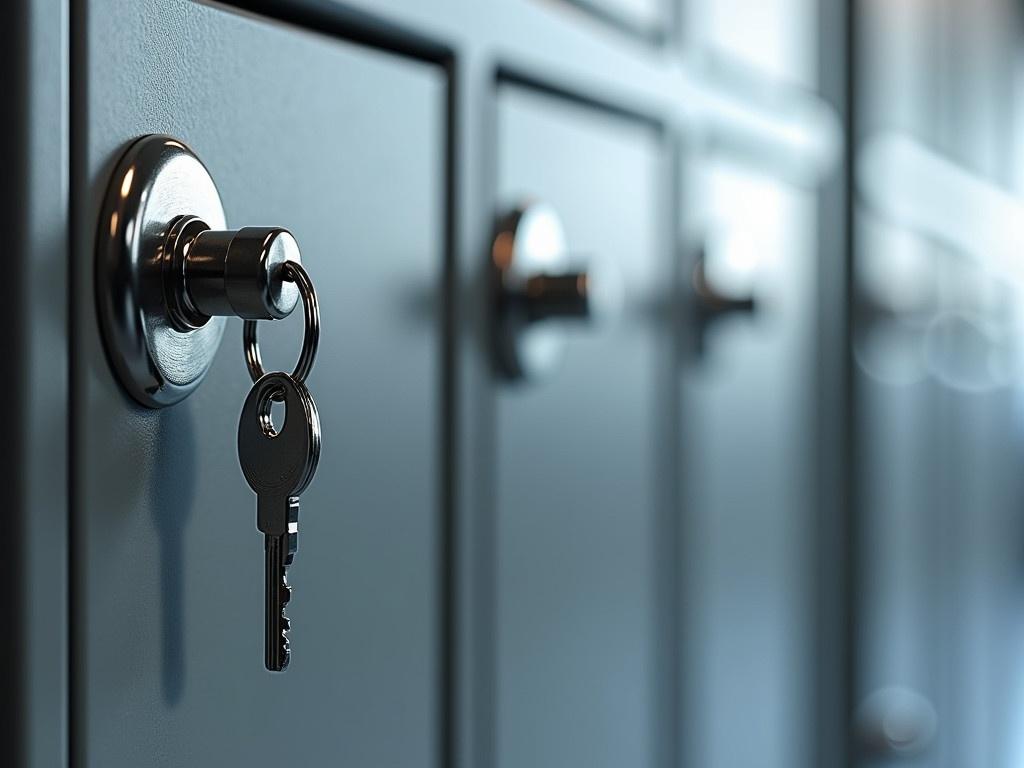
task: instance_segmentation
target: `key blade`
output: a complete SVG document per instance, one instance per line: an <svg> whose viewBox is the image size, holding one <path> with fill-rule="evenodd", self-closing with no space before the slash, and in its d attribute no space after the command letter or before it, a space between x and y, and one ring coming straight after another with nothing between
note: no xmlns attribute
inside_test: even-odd
<svg viewBox="0 0 1024 768"><path fill-rule="evenodd" d="M288 633L290 629L290 623L284 611L291 595L291 589L287 581L287 564L290 557L289 533L281 535L266 535L265 540L265 665L268 670L274 672L281 672L286 669L290 660L290 647Z"/></svg>
<svg viewBox="0 0 1024 768"><path fill-rule="evenodd" d="M287 528L287 555L285 563L286 567L291 566L297 551L299 503L298 497L292 497L288 499Z"/></svg>

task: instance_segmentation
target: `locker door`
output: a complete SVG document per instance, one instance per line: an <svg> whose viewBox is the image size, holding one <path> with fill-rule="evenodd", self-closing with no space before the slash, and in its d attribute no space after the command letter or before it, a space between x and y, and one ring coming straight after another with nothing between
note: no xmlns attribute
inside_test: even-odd
<svg viewBox="0 0 1024 768"><path fill-rule="evenodd" d="M650 128L523 88L501 87L498 108L498 200L505 209L527 199L541 199L560 214L572 255L612 261L624 287L624 305L618 318L570 328L564 360L546 377L501 385L497 402L496 763L503 768L559 766L651 766L659 759L659 703L668 675L660 675L664 579L660 549L667 477L660 473L665 444L665 401L655 393L665 359L664 330L652 321L649 303L668 266L659 227L665 169L658 134Z"/></svg>
<svg viewBox="0 0 1024 768"><path fill-rule="evenodd" d="M752 300L753 311L723 312L695 294L687 311L689 338L680 376L684 527L682 644L683 651L682 760L686 765L784 767L819 764L814 751L832 720L833 690L816 690L817 636L833 629L818 621L815 588L833 573L814 571L822 521L832 521L839 499L816 502L816 482L832 444L816 445L819 414L818 319L819 261L833 256L818 252L818 196L798 170L809 165L802 147L792 152L788 167L777 147L712 139L693 138L684 172L683 243L688 260L686 283L699 251L708 289L735 309ZM718 83L719 97L762 112L766 124L777 120L796 136L830 121L832 109L811 99L818 72L817 18L831 7L806 0L688 0L685 4L688 43L702 54L706 73ZM837 305L822 311L826 318L842 312Z"/></svg>
<svg viewBox="0 0 1024 768"><path fill-rule="evenodd" d="M814 395L814 197L739 165L720 160L690 167L687 201L702 209L700 235L707 279L725 296L754 298L754 311L722 315L702 323L690 312L692 338L681 371L682 479L685 516L683 565L684 753L694 765L799 766L812 737L807 730L813 681L813 589Z"/></svg>
<svg viewBox="0 0 1024 768"><path fill-rule="evenodd" d="M440 347L432 309L442 266L444 78L432 67L220 8L185 2L99 0L84 7L75 85L82 98L73 128L76 153L73 408L73 742L76 764L109 768L166 765L272 766L276 765L429 766L437 758L437 537ZM293 230L320 295L323 328L320 357L309 381L324 425L320 471L303 497L298 556L290 572L293 659L285 675L271 675L263 669L263 542L255 527L255 501L239 470L235 445L238 415L250 384L242 358L240 320L231 320L214 366L198 391L177 405L153 412L138 406L122 392L105 358L96 320L92 269L99 207L113 166L130 140L149 132L171 133L196 149L219 186L229 225L274 224ZM300 312L279 326L260 330L268 368L290 370L299 344Z"/></svg>

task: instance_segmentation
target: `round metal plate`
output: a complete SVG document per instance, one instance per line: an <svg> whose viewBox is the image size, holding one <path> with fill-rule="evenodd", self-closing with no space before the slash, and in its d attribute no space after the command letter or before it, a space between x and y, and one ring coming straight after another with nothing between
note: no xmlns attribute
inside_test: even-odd
<svg viewBox="0 0 1024 768"><path fill-rule="evenodd" d="M150 135L137 140L126 150L112 177L100 219L97 247L96 281L99 318L107 352L116 374L129 393L141 404L156 408L179 402L196 388L210 366L224 333L225 318L215 317L196 330L182 332L172 327L165 301L164 276L171 255L165 252L165 240L173 221L186 214L202 219L211 229L222 230L227 226L219 193L207 169L185 144L168 136Z"/></svg>
<svg viewBox="0 0 1024 768"><path fill-rule="evenodd" d="M519 291L531 275L546 273L555 274L564 271L568 265L566 238L560 217L549 204L533 203L517 209L500 222L491 254L498 274L499 292ZM497 322L496 350L500 369L508 377L514 379L542 379L556 369L564 355L566 335L561 323L541 322L532 323L513 309L505 308Z"/></svg>

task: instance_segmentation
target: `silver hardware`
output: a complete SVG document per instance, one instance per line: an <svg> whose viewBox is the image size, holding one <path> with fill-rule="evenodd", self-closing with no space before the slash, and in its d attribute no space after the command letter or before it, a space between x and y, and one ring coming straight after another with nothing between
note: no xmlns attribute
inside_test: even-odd
<svg viewBox="0 0 1024 768"><path fill-rule="evenodd" d="M100 321L109 358L121 382L137 401L151 407L165 406L181 400L195 389L213 360L224 331L224 319L216 317L199 328L185 332L177 330L168 313L164 290L164 271L171 222L188 212L218 230L225 227L225 214L216 186L203 164L185 145L169 137L146 137L135 142L122 157L112 177L101 216L97 246L96 285Z"/></svg>
<svg viewBox="0 0 1024 768"><path fill-rule="evenodd" d="M167 136L151 135L140 138L129 147L117 165L106 196L98 234L96 280L100 323L109 357L116 374L130 394L144 406L160 407L179 402L196 388L211 365L223 335L225 316L237 316L247 320L284 318L295 308L301 286L285 279L286 265L302 263L297 242L287 230L275 227L249 227L227 231L223 207L213 179L198 157L184 143ZM307 373L312 363L304 346Z"/></svg>
<svg viewBox="0 0 1024 768"><path fill-rule="evenodd" d="M284 229L275 227L245 227L235 231L200 230L191 238L177 238L173 257L173 278L168 285L173 295L172 309L175 320L185 331L200 327L214 316L235 316L245 319L281 319L289 315L296 305L298 294L295 284L285 281L283 269L286 263L302 263L299 247L291 233Z"/></svg>
<svg viewBox="0 0 1024 768"><path fill-rule="evenodd" d="M303 342L298 361L291 376L300 383L304 383L315 362L319 342L320 326L319 303L312 281L300 263L290 261L285 263L284 280L296 284L303 301L304 313L304 329ZM257 381L265 375L257 335L257 323L253 320L246 320L243 329L243 340L245 360L253 382Z"/></svg>
<svg viewBox="0 0 1024 768"><path fill-rule="evenodd" d="M707 272L707 259L704 246L702 245L694 263L691 275L690 294L687 303L690 309L690 322L687 350L691 356L697 358L703 357L706 351L709 332L720 319L742 315L754 316L758 311L758 301L753 295L739 296L731 296L722 292L709 280Z"/></svg>
<svg viewBox="0 0 1024 768"><path fill-rule="evenodd" d="M498 371L509 379L542 378L556 368L563 355L566 342L564 320L587 320L599 313L603 314L618 304L618 281L613 279L595 280L592 270L575 272L571 269L564 230L560 218L551 206L541 203L533 203L514 210L499 221L491 251L492 267L496 289L496 314L493 343Z"/></svg>

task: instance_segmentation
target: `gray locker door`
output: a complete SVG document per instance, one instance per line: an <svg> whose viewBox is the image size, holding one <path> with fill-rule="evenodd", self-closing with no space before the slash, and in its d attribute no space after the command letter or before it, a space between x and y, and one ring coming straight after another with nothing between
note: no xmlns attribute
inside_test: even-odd
<svg viewBox="0 0 1024 768"><path fill-rule="evenodd" d="M76 765L106 768L156 766L428 766L437 756L437 523L440 375L438 329L428 309L442 269L445 80L433 67L241 14L181 0L99 0L85 5L76 77L75 271L73 286L73 554L72 741ZM255 501L238 468L235 444L238 414L250 384L242 358L240 321L231 320L214 367L199 390L179 405L152 412L135 405L119 387L105 359L94 309L93 252L99 206L112 166L132 139L151 132L170 133L194 147L218 183L230 225L283 225L295 232L320 295L323 327L320 359L309 381L323 420L323 452L317 477L302 498L301 531L292 580L293 660L285 675L271 675L263 669L263 542L255 527ZM268 367L292 369L302 323L297 313L278 327L261 329Z"/></svg>
<svg viewBox="0 0 1024 768"><path fill-rule="evenodd" d="M731 162L721 160L690 168L689 202L704 209L703 235L708 274L718 276L720 290L753 296L758 305L753 315L723 316L705 326L703 349L690 355L681 371L682 431L685 441L681 465L686 535L681 573L685 607L683 615L684 745L687 765L786 767L802 763L814 737L807 727L814 681L813 564L814 545L815 379L814 363L815 213L813 197Z"/></svg>
<svg viewBox="0 0 1024 768"><path fill-rule="evenodd" d="M529 197L546 201L562 216L571 253L612 260L624 281L626 301L621 318L571 331L564 362L548 379L501 386L497 398L496 749L500 768L539 768L569 766L649 766L658 762L660 698L659 677L659 489L666 479L658 476L662 401L655 398L661 335L644 307L666 265L658 226L663 160L655 130L516 86L500 89L498 112L498 204L507 207Z"/></svg>

